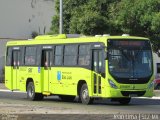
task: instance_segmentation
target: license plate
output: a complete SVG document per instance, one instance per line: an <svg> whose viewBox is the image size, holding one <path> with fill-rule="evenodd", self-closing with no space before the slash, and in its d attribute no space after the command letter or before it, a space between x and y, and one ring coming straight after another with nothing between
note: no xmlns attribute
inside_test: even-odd
<svg viewBox="0 0 160 120"><path fill-rule="evenodd" d="M137 97L137 94L131 94L128 96L133 97Z"/></svg>

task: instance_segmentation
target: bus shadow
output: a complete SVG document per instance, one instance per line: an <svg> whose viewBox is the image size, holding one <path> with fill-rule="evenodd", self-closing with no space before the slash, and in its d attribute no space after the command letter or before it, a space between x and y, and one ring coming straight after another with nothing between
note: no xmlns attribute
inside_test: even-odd
<svg viewBox="0 0 160 120"><path fill-rule="evenodd" d="M134 106L149 105L160 105L160 99L156 99L140 98L132 98L130 103L127 105L122 105L118 103L120 102L113 102L109 99L105 99L95 100L94 101L90 106L95 105L102 105L117 106ZM73 101L71 102L62 101L58 96L48 96L50 97L45 97L43 101L50 102L54 102L67 103L82 104L77 98Z"/></svg>
<svg viewBox="0 0 160 120"><path fill-rule="evenodd" d="M141 98L132 98L129 104L127 105L122 105L118 103L120 102L113 102L109 99L98 100L94 101L94 105L107 105L118 106L116 105L121 106L139 106L143 105L141 106L146 105L160 105L160 99L155 99Z"/></svg>
<svg viewBox="0 0 160 120"><path fill-rule="evenodd" d="M99 106L103 105L112 106L136 106L151 105L160 105L160 99L156 99L140 98L132 98L129 104L125 105L122 105L118 102L112 102L110 99L106 99L94 100L94 102L88 106ZM76 99L74 101L70 102L66 101L62 101L58 96L49 96L47 97L43 97L45 98L41 101L37 101L40 102L48 102L46 103L51 102L62 103L66 103L71 104L69 103L74 104L78 104L76 105L80 104L83 105L81 102ZM27 98L22 98L27 101L29 100Z"/></svg>

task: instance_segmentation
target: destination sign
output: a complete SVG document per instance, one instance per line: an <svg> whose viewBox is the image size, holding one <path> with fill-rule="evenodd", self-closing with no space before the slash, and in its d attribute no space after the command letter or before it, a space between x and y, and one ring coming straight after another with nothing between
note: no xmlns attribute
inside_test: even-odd
<svg viewBox="0 0 160 120"><path fill-rule="evenodd" d="M108 42L110 47L130 47L128 48L133 47L140 47L138 48L143 47L150 48L150 44L148 40L109 40Z"/></svg>

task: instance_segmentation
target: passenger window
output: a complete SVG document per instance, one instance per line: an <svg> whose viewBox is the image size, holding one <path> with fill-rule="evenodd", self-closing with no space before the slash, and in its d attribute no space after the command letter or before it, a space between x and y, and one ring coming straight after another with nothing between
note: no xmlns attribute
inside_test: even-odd
<svg viewBox="0 0 160 120"><path fill-rule="evenodd" d="M90 52L91 46L89 45L80 45L79 47L79 51L78 64L82 66L86 66L90 65L90 59L91 53Z"/></svg>
<svg viewBox="0 0 160 120"><path fill-rule="evenodd" d="M71 66L77 65L77 61L78 49L78 45L67 45L65 46L64 59L64 65Z"/></svg>
<svg viewBox="0 0 160 120"><path fill-rule="evenodd" d="M12 48L10 47L7 48L6 60L6 64L7 66L11 66L11 62L12 54Z"/></svg>
<svg viewBox="0 0 160 120"><path fill-rule="evenodd" d="M25 54L25 65L35 65L36 63L36 49L37 51L36 47L26 47Z"/></svg>
<svg viewBox="0 0 160 120"><path fill-rule="evenodd" d="M63 59L63 46L56 46L55 49L55 65L62 65Z"/></svg>

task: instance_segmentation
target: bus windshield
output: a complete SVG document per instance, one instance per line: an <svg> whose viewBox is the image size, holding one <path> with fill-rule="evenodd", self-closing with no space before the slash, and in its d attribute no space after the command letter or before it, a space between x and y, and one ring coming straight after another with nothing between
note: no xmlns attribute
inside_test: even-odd
<svg viewBox="0 0 160 120"><path fill-rule="evenodd" d="M139 78L145 78L151 76L152 72L152 54L150 45L149 41L145 41L123 40L109 40L108 45L109 49L108 50L109 70L111 74L112 75L119 78L130 78L134 79Z"/></svg>

